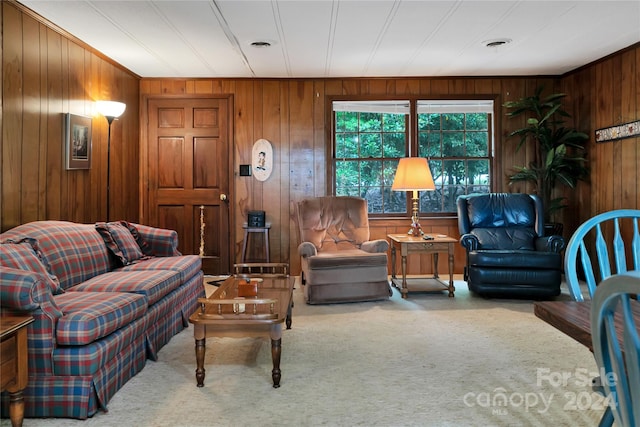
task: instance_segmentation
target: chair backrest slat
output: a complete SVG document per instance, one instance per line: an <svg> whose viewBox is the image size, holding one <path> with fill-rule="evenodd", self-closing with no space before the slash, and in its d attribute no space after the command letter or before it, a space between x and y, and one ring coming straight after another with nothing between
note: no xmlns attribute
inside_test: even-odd
<svg viewBox="0 0 640 427"><path fill-rule="evenodd" d="M607 248L607 244L603 236L602 232L601 223L596 224L596 240L595 244L598 264L600 273L600 280L603 280L611 276L611 270L609 260L609 254Z"/></svg>
<svg viewBox="0 0 640 427"><path fill-rule="evenodd" d="M640 270L640 235L638 221L637 219L634 223L634 236L632 242L632 249L634 265L634 270Z"/></svg>
<svg viewBox="0 0 640 427"><path fill-rule="evenodd" d="M625 251L625 245L621 235L620 230L619 217L614 220L615 227L614 240L613 242L614 256L616 264L616 271L619 273L628 271L627 269Z"/></svg>
<svg viewBox="0 0 640 427"><path fill-rule="evenodd" d="M589 297L593 296L597 283L609 277L613 274L619 274L628 271L629 259L633 261L633 269L640 270L640 236L638 223L640 219L640 210L626 209L620 209L607 212L594 216L580 225L568 242L565 252L565 279L572 297L577 301L584 300L580 286L580 281L578 277L578 266L581 266ZM626 228L623 234L621 225L623 217L632 223L632 232ZM589 252L588 248L591 243L594 251Z"/></svg>

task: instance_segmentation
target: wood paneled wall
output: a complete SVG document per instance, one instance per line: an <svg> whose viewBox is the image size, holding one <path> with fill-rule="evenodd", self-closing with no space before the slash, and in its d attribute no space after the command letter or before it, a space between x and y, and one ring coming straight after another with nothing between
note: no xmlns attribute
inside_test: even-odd
<svg viewBox="0 0 640 427"><path fill-rule="evenodd" d="M139 205L139 107L139 77L92 51L80 42L47 24L20 5L2 1L2 133L0 203L0 229L4 231L19 224L41 219L56 219L89 223L106 219L106 175L108 126L106 119L95 112L94 100L117 100L127 103L127 110L112 126L111 149L111 166L110 219L138 220ZM65 170L62 116L65 112L92 117L92 160L90 170Z"/></svg>
<svg viewBox="0 0 640 427"><path fill-rule="evenodd" d="M65 171L63 162L61 116L64 112L92 115L92 102L100 98L127 102L127 113L114 124L112 139L112 217L138 220L141 194L139 179L140 125L146 118L138 116L140 95L232 94L234 101L234 186L230 201L235 204L234 232L235 240L235 259L239 259L242 240L242 223L250 209L264 209L271 224L271 256L274 261L290 262L294 273L298 271L297 234L292 217L294 203L306 197L325 194L327 186L327 97L336 95L449 96L491 95L497 102L495 162L496 191L527 191L527 188L508 187L506 176L513 166L527 163L532 154L525 150L515 153L516 141L505 140L505 134L523 124L505 118L500 106L503 102L531 94L538 85L543 84L547 91L562 91L569 94L570 111L578 128L593 136L595 129L640 119L640 46L635 46L562 77L549 77L334 79L140 79L10 2L3 2L3 47L2 182L0 186L1 230L36 219L65 219L83 222L93 222L104 218L106 190L106 120L97 116L93 121L93 165L90 171ZM591 183L568 193L571 206L559 220L565 222L565 236L569 235L581 221L599 212L620 207L639 208L640 159L638 137L600 144L590 143L589 154L592 170ZM259 138L267 138L274 146L274 172L265 183L238 175L238 164L249 164L252 144ZM373 221L372 238L384 238L387 233L404 232L409 218ZM458 236L456 218L422 220L427 231ZM430 259L409 259L409 273L431 272ZM458 246L456 254L456 272L461 273L465 254Z"/></svg>
<svg viewBox="0 0 640 427"><path fill-rule="evenodd" d="M445 97L488 96L495 99L497 104L496 131L496 191L516 191L525 189L507 188L506 173L513 165L526 163L532 154L523 150L515 155L516 141L505 141L503 136L516 126L517 122L503 123L501 105L505 101L528 95L540 84L555 90L561 81L553 78L424 78L398 79L141 79L140 95L149 96L204 95L232 94L234 101L234 187L231 201L235 207L235 260L239 259L242 242L242 225L248 210L258 209L266 211L267 219L272 225L271 259L280 262L290 262L294 273L299 267L297 230L293 218L294 204L306 197L326 194L328 176L326 172L329 138L329 97L339 95L391 96L399 98L404 96ZM239 177L237 165L249 163L253 143L260 138L268 139L274 147L274 172L266 182L260 182L250 177ZM409 218L392 220L371 220L372 238L385 238L388 233L406 232ZM428 232L447 234L458 238L457 221L453 218L423 219L422 224ZM431 271L431 258L414 256L409 261L409 270L412 274ZM455 271L461 273L465 258L462 248L457 247ZM440 261L439 271L445 271L445 261Z"/></svg>
<svg viewBox="0 0 640 427"><path fill-rule="evenodd" d="M578 194L576 209L572 209L571 217L581 222L596 214L615 209L640 209L640 137L630 138L596 144L594 136L596 130L640 120L640 43L632 47L567 75L562 78L562 91L572 94L571 103L576 126L592 135L588 148L591 171L590 186L583 186Z"/></svg>

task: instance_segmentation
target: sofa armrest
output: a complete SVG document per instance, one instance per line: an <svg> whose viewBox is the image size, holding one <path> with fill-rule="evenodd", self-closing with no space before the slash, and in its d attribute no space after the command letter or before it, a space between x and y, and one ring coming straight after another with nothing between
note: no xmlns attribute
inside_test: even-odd
<svg viewBox="0 0 640 427"><path fill-rule="evenodd" d="M463 234L460 238L460 243L466 250L468 252L475 250L477 250L479 246L479 242L478 237L472 234Z"/></svg>
<svg viewBox="0 0 640 427"><path fill-rule="evenodd" d="M302 242L298 247L298 251L300 256L304 258L317 255L317 248L310 242Z"/></svg>
<svg viewBox="0 0 640 427"><path fill-rule="evenodd" d="M367 241L362 243L361 248L363 251L371 253L383 253L387 251L389 247L389 242L384 239L377 239L375 240Z"/></svg>
<svg viewBox="0 0 640 427"><path fill-rule="evenodd" d="M550 236L541 237L537 238L535 242L535 247L537 251L543 251L559 253L564 249L566 245L565 241L563 237L558 235L554 235Z"/></svg>
<svg viewBox="0 0 640 427"><path fill-rule="evenodd" d="M39 308L46 303L50 303L56 308L51 289L47 281L39 274L24 270L2 267L0 270L0 301L3 308L19 311L33 311Z"/></svg>
<svg viewBox="0 0 640 427"><path fill-rule="evenodd" d="M162 257L179 256L182 254L178 251L178 236L176 231L172 230L131 223L131 225L135 227L140 237L146 243L146 247L141 247L145 255Z"/></svg>

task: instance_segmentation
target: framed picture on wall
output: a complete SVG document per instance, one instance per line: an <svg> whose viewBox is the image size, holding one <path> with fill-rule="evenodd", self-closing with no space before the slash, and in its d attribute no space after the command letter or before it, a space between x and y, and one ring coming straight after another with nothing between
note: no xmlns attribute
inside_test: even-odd
<svg viewBox="0 0 640 427"><path fill-rule="evenodd" d="M66 167L67 170L81 169L90 169L91 165L92 137L92 118L84 116L67 113L64 116L64 126L63 124Z"/></svg>

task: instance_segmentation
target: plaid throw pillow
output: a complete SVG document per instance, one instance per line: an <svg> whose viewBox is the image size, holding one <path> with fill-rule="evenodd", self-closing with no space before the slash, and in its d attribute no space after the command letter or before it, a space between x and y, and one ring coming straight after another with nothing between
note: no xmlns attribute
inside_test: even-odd
<svg viewBox="0 0 640 427"><path fill-rule="evenodd" d="M120 223L113 222L111 223L98 223L94 226L103 238L107 247L116 257L123 266L129 265L135 261L140 259L144 256L140 247L131 233L128 228Z"/></svg>
<svg viewBox="0 0 640 427"><path fill-rule="evenodd" d="M18 241L8 240L0 244L0 257L3 267L11 268L33 272L41 276L43 281L48 284L51 290L54 295L63 293L64 291L61 287L57 277L49 273L40 253L35 239L25 238Z"/></svg>

